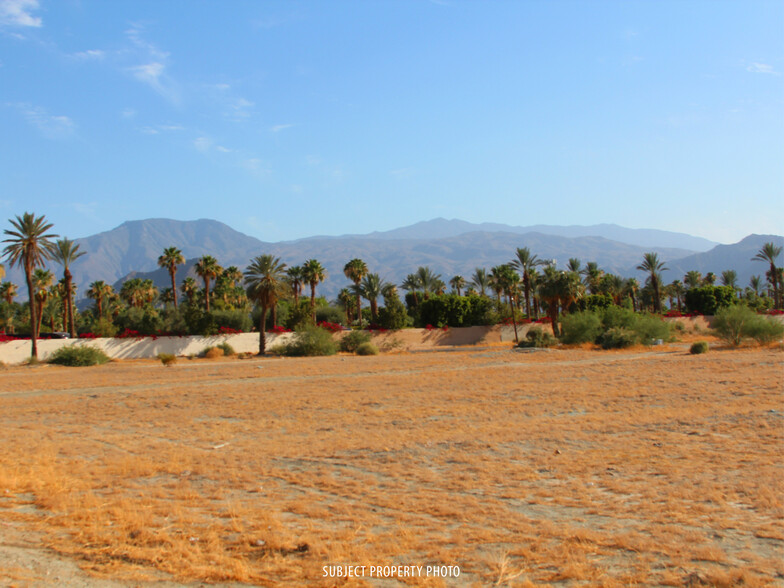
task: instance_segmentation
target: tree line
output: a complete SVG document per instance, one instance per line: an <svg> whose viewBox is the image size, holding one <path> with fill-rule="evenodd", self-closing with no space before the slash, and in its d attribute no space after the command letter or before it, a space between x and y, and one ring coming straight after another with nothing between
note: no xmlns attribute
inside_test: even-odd
<svg viewBox="0 0 784 588"><path fill-rule="evenodd" d="M545 320L551 323L555 335L559 336L559 319L564 313L623 305L635 312L663 313L665 300L669 311L697 310L706 314L721 306L741 302L756 310L782 309L783 274L776 262L783 249L769 242L751 259L768 264L765 279L754 275L745 289L739 287L735 270L726 270L719 276L690 271L682 279L663 284L661 273L667 269L656 253L646 253L637 268L647 275L644 283L603 271L597 263L571 258L564 270L557 269L554 260L541 260L526 247L517 248L510 262L489 268L476 268L470 277L455 275L446 282L428 267L419 267L398 285L384 280L360 258L350 259L342 270L348 282L332 304L317 295L317 287L330 277L317 258L290 267L273 255L259 255L242 271L234 266L223 268L215 257L204 254L193 267L200 282L188 276L177 287L177 269L186 262L181 250L173 246L164 249L157 264L168 271L172 286L159 290L150 279L133 278L124 282L119 292L102 280L91 282L85 293L94 306L85 312L75 312L74 299L77 288L69 267L85 253L73 241L50 232L54 226L43 217L28 212L9 221L3 254L7 262L24 270L29 302L20 305L14 302L19 287L9 282L0 282L0 319L5 334L14 334L17 326L31 337L31 355L37 358L37 341L43 328L65 331L75 338L78 332L112 337L120 330L143 333L211 334L217 332L259 330L259 353L266 352L266 330L323 322L396 329L411 326L456 326L510 322L516 329L518 321ZM62 278L55 282L55 276L43 266L50 260L62 266ZM0 281L6 270L0 264ZM402 301L398 288L406 292Z"/></svg>

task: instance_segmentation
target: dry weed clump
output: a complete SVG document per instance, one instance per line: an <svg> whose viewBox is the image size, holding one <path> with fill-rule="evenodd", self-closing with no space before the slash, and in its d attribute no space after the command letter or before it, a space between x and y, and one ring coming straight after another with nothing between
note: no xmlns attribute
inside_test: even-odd
<svg viewBox="0 0 784 588"><path fill-rule="evenodd" d="M0 387L0 517L76 563L88 574L134 584L159 581L239 582L262 585L335 585L323 576L323 565L459 565L462 585L524 585L567 583L590 585L772 585L784 575L784 506L780 452L783 439L781 351L763 347L711 353L695 360L683 346L608 352L577 349L525 355L501 349L395 355L353 360L349 357L278 358L247 362L185 362L173 370L156 369L153 361L112 363L87 370L8 368ZM447 579L411 579L414 585L451 585ZM347 580L344 585L372 585L368 577ZM0 563L0 578L19 573Z"/></svg>

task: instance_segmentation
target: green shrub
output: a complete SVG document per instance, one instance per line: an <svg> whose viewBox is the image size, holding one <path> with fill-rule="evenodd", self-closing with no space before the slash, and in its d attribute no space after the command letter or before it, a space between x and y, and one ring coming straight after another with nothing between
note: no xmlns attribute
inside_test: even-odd
<svg viewBox="0 0 784 588"><path fill-rule="evenodd" d="M156 356L162 363L165 366L170 366L176 363L177 359L175 355L167 353L160 353Z"/></svg>
<svg viewBox="0 0 784 588"><path fill-rule="evenodd" d="M690 348L690 354L701 354L709 352L709 344L705 341L699 341L692 344Z"/></svg>
<svg viewBox="0 0 784 588"><path fill-rule="evenodd" d="M518 343L518 347L523 348L543 348L552 347L557 344L557 339L553 335L548 332L543 330L539 327L533 327L526 333L526 338Z"/></svg>
<svg viewBox="0 0 784 588"><path fill-rule="evenodd" d="M740 304L724 308L718 311L715 317L712 327L720 339L733 346L739 346L744 336L748 336L749 325L752 324L760 318L756 313L744 305Z"/></svg>
<svg viewBox="0 0 784 588"><path fill-rule="evenodd" d="M370 355L378 355L379 351L377 347L373 344L369 342L366 342L359 345L356 350L357 355L365 356Z"/></svg>
<svg viewBox="0 0 784 588"><path fill-rule="evenodd" d="M642 344L649 345L654 341L660 339L664 341L670 340L670 325L659 316L646 313L636 316L631 328L635 333Z"/></svg>
<svg viewBox="0 0 784 588"><path fill-rule="evenodd" d="M686 292L684 299L687 310L691 312L697 312L704 315L715 315L720 309L729 307L734 305L737 300L735 290L730 286L717 286L708 285L691 289Z"/></svg>
<svg viewBox="0 0 784 588"><path fill-rule="evenodd" d="M211 346L204 349L201 354L204 358L212 359L224 356L224 349L217 347Z"/></svg>
<svg viewBox="0 0 784 588"><path fill-rule="evenodd" d="M338 347L330 332L324 329L311 325L298 328L291 341L273 348L271 352L293 357L334 355L337 351Z"/></svg>
<svg viewBox="0 0 784 588"><path fill-rule="evenodd" d="M447 325L451 327L463 327L487 324L487 316L493 305L492 300L475 295L467 296L458 296L454 294L432 296L426 300L420 300L419 306L418 325L423 326L430 324L439 328Z"/></svg>
<svg viewBox="0 0 784 588"><path fill-rule="evenodd" d="M215 347L222 350L224 355L227 356L231 356L236 355L236 353L233 347L227 342L224 342L220 344Z"/></svg>
<svg viewBox="0 0 784 588"><path fill-rule="evenodd" d="M336 306L327 305L325 306L316 306L316 323L327 322L338 324L344 324L346 319L344 310Z"/></svg>
<svg viewBox="0 0 784 588"><path fill-rule="evenodd" d="M578 308L582 311L586 310L590 311L606 309L613 306L614 302L611 296L604 294L593 294L591 295L585 296L580 299L577 304Z"/></svg>
<svg viewBox="0 0 784 588"><path fill-rule="evenodd" d="M618 349L630 347L638 342L638 336L634 331L621 327L614 327L607 330L601 337L600 343L603 349Z"/></svg>
<svg viewBox="0 0 784 588"><path fill-rule="evenodd" d="M363 331L352 331L345 334L340 341L339 347L340 351L352 353L356 352L359 346L365 343L369 343L371 339L370 333Z"/></svg>
<svg viewBox="0 0 784 588"><path fill-rule="evenodd" d="M94 322L92 326L88 330L99 337L114 337L118 331L115 325L107 318L100 318Z"/></svg>
<svg viewBox="0 0 784 588"><path fill-rule="evenodd" d="M232 329L244 332L249 332L253 325L249 311L238 309L217 309L210 311L212 322L218 330L222 327L226 327Z"/></svg>
<svg viewBox="0 0 784 588"><path fill-rule="evenodd" d="M583 311L564 315L561 320L561 324L562 334L561 339L563 343L570 344L577 344L591 342L595 342L602 332L602 322L598 314L592 311Z"/></svg>
<svg viewBox="0 0 784 588"><path fill-rule="evenodd" d="M413 322L400 298L397 295L385 297L385 305L379 309L378 318L378 324L383 328L396 330L411 326Z"/></svg>
<svg viewBox="0 0 784 588"><path fill-rule="evenodd" d="M601 316L602 324L605 331L614 328L620 328L633 329L638 316L631 308L612 306L602 311Z"/></svg>
<svg viewBox="0 0 784 588"><path fill-rule="evenodd" d="M784 324L771 317L765 317L755 314L755 318L747 323L743 333L744 335L753 339L760 344L768 344L781 339L784 335Z"/></svg>
<svg viewBox="0 0 784 588"><path fill-rule="evenodd" d="M75 367L76 366L89 366L103 364L111 360L102 350L92 347L70 346L65 346L58 349L50 355L48 362L52 364Z"/></svg>

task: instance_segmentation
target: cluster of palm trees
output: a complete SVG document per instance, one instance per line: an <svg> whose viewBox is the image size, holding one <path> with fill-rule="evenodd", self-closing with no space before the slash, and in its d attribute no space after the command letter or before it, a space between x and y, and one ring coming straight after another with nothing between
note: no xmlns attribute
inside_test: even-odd
<svg viewBox="0 0 784 588"><path fill-rule="evenodd" d="M633 309L661 311L661 300L666 297L680 309L683 295L688 289L714 283L717 277L710 273L704 277L694 270L667 286L662 283L661 272L667 269L656 253L646 253L637 268L647 274L644 288L633 278L627 279L602 271L594 261L582 266L580 259L570 259L565 270L557 270L554 260L541 260L526 247L517 249L511 261L489 269L477 268L469 280L457 274L448 280L454 294L486 296L493 291L499 308L506 297L512 320L524 311L528 318L538 318L544 309L558 335L558 315L570 309L584 296L608 296L616 305L628 298ZM309 285L311 321L316 321L316 288L329 277L319 260L309 259L299 265L287 267L279 258L269 255L256 256L242 273L235 265L224 269L213 256L204 255L195 263L194 270L203 283L203 290L191 276L181 282L179 290L192 307L203 303L205 312L211 312L211 299L224 308L247 309L251 302L260 309L260 353L265 351L265 327L268 313L272 311L274 324L277 305L283 299L292 297L296 308L305 287ZM69 267L85 253L72 241L50 232L52 225L42 216L26 213L11 220L12 229L6 229L4 256L10 264L24 269L28 289L33 358L38 356L36 342L47 307L53 331L58 314L61 327L76 336L73 301L76 288ZM124 307L143 308L158 300L178 308L177 267L186 263L182 250L169 246L158 259L158 265L168 270L172 286L159 292L152 281L135 278L126 281L119 292L101 280L90 283L86 295L94 301L99 320L117 315ZM369 302L372 320L379 316L378 299L383 297L387 303L398 295L396 285L385 281L376 273L371 273L363 260L355 258L344 264L343 273L352 285L342 289L337 298L345 310L347 324L353 323L352 316L362 326L362 298ZM406 277L399 286L411 296L410 306L417 307L421 300L446 292L447 284L428 267L421 267ZM775 308L781 308L784 279L776 261L783 248L767 242L752 259L770 264L766 275ZM14 283L0 283L0 300L10 304L18 292ZM63 267L63 277L55 285L53 273L43 268L46 261L54 261ZM737 288L737 274L731 269L721 274L721 283ZM748 289L760 296L763 289L762 278L754 276ZM4 267L0 264L0 280L4 275Z"/></svg>

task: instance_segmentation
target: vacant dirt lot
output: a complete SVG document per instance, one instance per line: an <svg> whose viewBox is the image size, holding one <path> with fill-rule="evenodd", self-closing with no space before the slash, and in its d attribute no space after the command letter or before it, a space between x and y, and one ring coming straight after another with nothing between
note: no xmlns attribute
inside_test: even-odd
<svg viewBox="0 0 784 588"><path fill-rule="evenodd" d="M778 349L716 350L692 357L682 345L611 353L583 349L524 353L497 346L450 351L304 359L182 360L168 369L156 361L126 361L93 368L17 367L0 371L0 578L4 585L115 586L212 582L270 585L592 585L769 585L784 582L782 351ZM423 566L422 577L381 580L369 577L370 566ZM324 578L324 566L366 566L364 578ZM459 566L459 578L424 577L427 565Z"/></svg>

